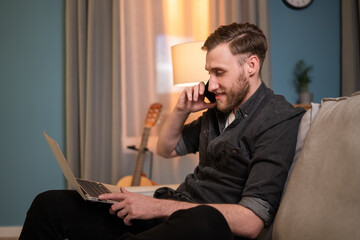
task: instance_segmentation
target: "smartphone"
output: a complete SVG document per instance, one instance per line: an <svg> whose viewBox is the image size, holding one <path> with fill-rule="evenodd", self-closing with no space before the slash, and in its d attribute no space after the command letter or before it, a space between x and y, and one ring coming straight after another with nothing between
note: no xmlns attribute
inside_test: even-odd
<svg viewBox="0 0 360 240"><path fill-rule="evenodd" d="M208 91L208 87L209 83L208 81L205 86L205 89L204 96L212 103L216 102L215 94L211 92Z"/></svg>

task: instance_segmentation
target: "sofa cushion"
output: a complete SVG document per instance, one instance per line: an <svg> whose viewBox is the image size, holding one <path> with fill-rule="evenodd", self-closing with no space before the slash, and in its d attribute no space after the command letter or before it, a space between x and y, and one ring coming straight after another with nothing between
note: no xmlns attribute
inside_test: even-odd
<svg viewBox="0 0 360 240"><path fill-rule="evenodd" d="M311 108L306 112L302 118L300 123L298 132L297 141L294 157L290 170L289 169L288 177L285 184L284 189L285 190L291 174L293 168L300 154L304 144L305 140L306 137L311 125L315 118L317 114L320 107L320 103L311 103Z"/></svg>
<svg viewBox="0 0 360 240"><path fill-rule="evenodd" d="M301 152L292 172L275 220L273 232L273 239L279 240L328 239L360 239L360 230L358 220L360 216L360 100L360 91L349 97L324 99L316 117L310 127Z"/></svg>

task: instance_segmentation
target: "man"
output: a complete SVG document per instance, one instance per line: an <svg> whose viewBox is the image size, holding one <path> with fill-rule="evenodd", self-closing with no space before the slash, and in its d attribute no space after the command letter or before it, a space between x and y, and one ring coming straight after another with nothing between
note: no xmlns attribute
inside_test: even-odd
<svg viewBox="0 0 360 240"><path fill-rule="evenodd" d="M159 189L153 198L129 192L122 188L122 193L100 195L100 198L120 201L109 208L111 214L107 214L106 206L94 203L86 203L72 191L53 191L41 194L33 202L24 225L21 239L32 238L52 238L65 239L88 238L113 239L121 235L120 239L213 239L256 238L262 229L271 223L277 210L285 181L294 155L298 126L304 110L294 108L281 96L276 95L261 82L260 71L266 55L267 45L265 36L257 26L248 23L242 24L235 23L219 28L207 39L203 47L207 52L205 69L209 72L209 91L216 95L216 103L208 103L204 101L205 84L201 83L182 92L174 110L163 126L158 141L158 153L166 158L185 154L199 152L199 164L193 173L188 176L175 192L168 189ZM186 120L190 113L198 111L208 109L201 117L192 123L184 126Z"/></svg>

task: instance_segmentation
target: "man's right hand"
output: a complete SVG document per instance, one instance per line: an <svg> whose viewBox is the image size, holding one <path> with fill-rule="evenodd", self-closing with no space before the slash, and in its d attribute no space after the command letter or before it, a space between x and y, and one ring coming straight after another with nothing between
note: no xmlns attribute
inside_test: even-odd
<svg viewBox="0 0 360 240"><path fill-rule="evenodd" d="M205 84L201 81L199 84L192 87L185 88L181 94L179 98L176 106L176 110L185 112L188 114L192 112L195 112L203 110L209 108L214 108L216 105L216 103L207 103L204 101L205 97L204 95L205 89Z"/></svg>

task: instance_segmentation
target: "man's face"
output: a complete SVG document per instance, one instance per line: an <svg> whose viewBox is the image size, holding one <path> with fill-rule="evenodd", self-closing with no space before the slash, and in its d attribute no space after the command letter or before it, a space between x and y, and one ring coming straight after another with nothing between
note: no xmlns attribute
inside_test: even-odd
<svg viewBox="0 0 360 240"><path fill-rule="evenodd" d="M223 112L229 112L238 108L243 102L249 91L249 81L244 72L244 68L240 64L239 60L240 56L234 56L230 51L228 44L223 43L219 45L207 53L205 70L209 71L210 76L209 83L209 91L216 94L217 109Z"/></svg>

